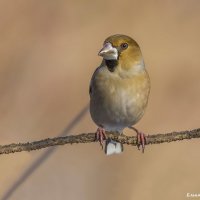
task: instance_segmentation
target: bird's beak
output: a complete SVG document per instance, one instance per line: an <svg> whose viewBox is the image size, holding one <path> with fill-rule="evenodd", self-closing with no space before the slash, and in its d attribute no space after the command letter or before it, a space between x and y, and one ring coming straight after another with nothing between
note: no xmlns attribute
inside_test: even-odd
<svg viewBox="0 0 200 200"><path fill-rule="evenodd" d="M106 43L105 43L103 47L98 54L100 56L101 56L106 60L117 60L118 58L118 52L116 48L112 46L112 44L108 42Z"/></svg>

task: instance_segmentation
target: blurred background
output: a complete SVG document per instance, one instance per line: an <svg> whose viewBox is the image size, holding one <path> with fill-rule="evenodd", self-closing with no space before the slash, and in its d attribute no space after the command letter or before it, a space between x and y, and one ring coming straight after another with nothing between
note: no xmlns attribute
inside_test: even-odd
<svg viewBox="0 0 200 200"><path fill-rule="evenodd" d="M100 64L101 60L97 55L105 38L113 34L120 33L126 34L134 38L140 45L151 80L152 87L148 107L143 118L135 127L149 134L162 133L199 128L200 94L200 50L200 0L173 0L161 1L152 0L148 1L130 0L93 1L47 0L38 1L32 0L0 0L0 7L0 144L31 141L67 134L77 134L85 132L93 132L97 129L90 117L87 106L89 100L88 87L91 76L96 67ZM87 200L111 200L176 199L181 200L186 198L186 193L200 193L199 158L199 139L167 144L147 146L144 155L133 146L125 146L124 154L106 157L97 143L59 146L60 147L31 152L25 152L0 156L0 200L66 199ZM126 134L134 134L127 129Z"/></svg>

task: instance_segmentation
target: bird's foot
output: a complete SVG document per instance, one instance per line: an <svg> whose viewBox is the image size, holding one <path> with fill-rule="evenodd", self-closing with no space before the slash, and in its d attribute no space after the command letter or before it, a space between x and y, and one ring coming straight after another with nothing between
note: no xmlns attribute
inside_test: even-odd
<svg viewBox="0 0 200 200"><path fill-rule="evenodd" d="M96 132L95 139L97 141L99 141L102 148L103 150L103 143L105 139L106 141L106 136L105 129L101 127L99 127Z"/></svg>
<svg viewBox="0 0 200 200"><path fill-rule="evenodd" d="M145 146L147 142L147 139L144 133L143 132L139 132L138 130L137 135L137 146L139 151L140 149L140 145L142 148L142 153L144 153Z"/></svg>
<svg viewBox="0 0 200 200"><path fill-rule="evenodd" d="M142 153L144 153L145 146L147 143L147 138L143 132L141 132L137 129L133 127L129 127L132 129L137 133L137 137L136 135L137 139L136 141L137 145L139 151L140 149L140 145L142 148Z"/></svg>

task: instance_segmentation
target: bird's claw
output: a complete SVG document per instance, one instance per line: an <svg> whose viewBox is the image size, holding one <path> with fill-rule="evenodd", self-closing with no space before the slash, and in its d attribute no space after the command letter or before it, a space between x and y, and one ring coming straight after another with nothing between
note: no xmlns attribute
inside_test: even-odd
<svg viewBox="0 0 200 200"><path fill-rule="evenodd" d="M100 127L99 127L96 132L95 139L95 141L99 141L102 148L103 150L103 143L105 139L106 141L106 136L105 129L104 129Z"/></svg>
<svg viewBox="0 0 200 200"><path fill-rule="evenodd" d="M136 144L138 148L138 150L140 150L140 146L142 146L142 153L144 153L145 146L147 143L147 138L143 132L138 131L138 129L135 129L137 128L130 126L132 127L128 127L133 130L137 133L136 140Z"/></svg>
<svg viewBox="0 0 200 200"><path fill-rule="evenodd" d="M142 153L144 153L145 146L147 142L147 139L144 133L137 131L137 146L139 151L140 149L140 145L142 148Z"/></svg>

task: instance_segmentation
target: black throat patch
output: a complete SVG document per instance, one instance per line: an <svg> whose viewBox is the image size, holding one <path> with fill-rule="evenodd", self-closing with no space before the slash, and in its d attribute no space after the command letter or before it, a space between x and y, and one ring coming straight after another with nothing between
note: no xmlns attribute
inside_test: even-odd
<svg viewBox="0 0 200 200"><path fill-rule="evenodd" d="M106 65L108 69L110 72L114 72L115 69L118 64L118 60L105 60Z"/></svg>

